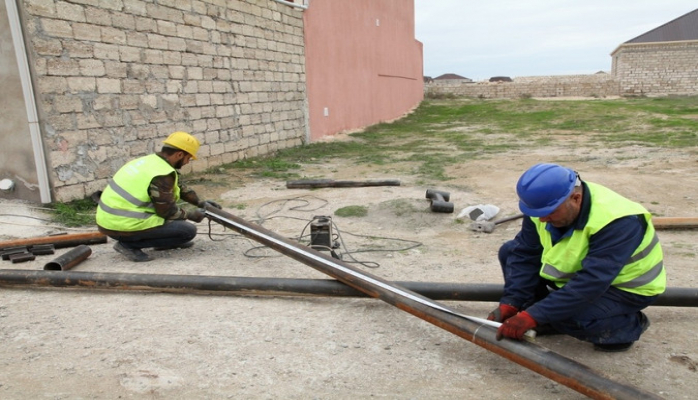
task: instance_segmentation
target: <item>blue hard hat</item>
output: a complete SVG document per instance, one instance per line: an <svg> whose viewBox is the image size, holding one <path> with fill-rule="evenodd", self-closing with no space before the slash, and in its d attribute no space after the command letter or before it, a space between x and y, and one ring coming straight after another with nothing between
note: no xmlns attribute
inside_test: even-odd
<svg viewBox="0 0 698 400"><path fill-rule="evenodd" d="M556 164L542 163L533 166L526 171L519 179L517 183L516 189L519 200L519 208L524 215L535 217L544 217L550 214L568 198L572 192L577 182L577 173L571 169L560 166Z"/></svg>

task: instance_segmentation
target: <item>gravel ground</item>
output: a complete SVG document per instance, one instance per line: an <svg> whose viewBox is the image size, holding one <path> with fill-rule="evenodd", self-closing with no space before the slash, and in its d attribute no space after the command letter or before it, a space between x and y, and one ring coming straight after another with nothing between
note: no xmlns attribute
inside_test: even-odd
<svg viewBox="0 0 698 400"><path fill-rule="evenodd" d="M232 398L267 399L461 399L465 398L578 399L584 395L376 299L270 296L35 288L0 287L0 398L11 399L209 399ZM499 246L516 234L520 221L501 224L490 234L471 231L468 223L458 223L454 216L465 206L490 203L501 208L497 218L517 214L514 187L520 173L535 162L552 161L576 168L586 180L602 183L645 205L658 216L698 216L698 166L694 152L630 147L611 149L586 149L582 143L531 153L513 151L451 167L447 174L458 177L436 188L447 191L456 208L456 214L431 213L424 188L402 164L380 170L337 162L303 167L303 175L347 180L400 179L400 187L286 189L285 182L231 176L227 187L196 187L207 197L218 200L231 213L292 239L308 234L308 223L315 215L332 215L345 261L387 280L502 284L496 253ZM649 307L650 328L629 352L614 354L594 352L591 345L565 336L539 337L536 343L582 364L611 379L669 399L693 399L698 388L696 314L695 308ZM194 248L151 253L156 260L141 264L130 263L112 249L113 242L90 246L93 254L72 271L322 279L329 277L227 229L202 221ZM696 287L696 231L660 231L670 287ZM1 201L0 240L42 236L65 230L34 218L44 218L47 212L17 201ZM465 314L483 317L496 306L494 302L443 302ZM39 270L55 256L40 256L34 261L16 265L3 260L4 269ZM335 210L352 205L367 206L366 217L336 217Z"/></svg>

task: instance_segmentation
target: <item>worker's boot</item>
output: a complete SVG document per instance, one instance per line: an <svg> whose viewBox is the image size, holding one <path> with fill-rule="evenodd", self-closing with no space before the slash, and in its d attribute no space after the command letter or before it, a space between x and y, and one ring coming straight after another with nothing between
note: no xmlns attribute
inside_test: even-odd
<svg viewBox="0 0 698 400"><path fill-rule="evenodd" d="M604 352L623 352L628 350L635 342L627 342L625 343L603 344L594 344L594 350ZM650 321L644 313L639 312L640 323L643 333L648 329L650 325Z"/></svg>
<svg viewBox="0 0 698 400"><path fill-rule="evenodd" d="M148 254L144 253L141 249L131 248L126 246L120 242L117 242L114 246L114 250L124 255L130 260L134 262L145 262L153 260Z"/></svg>

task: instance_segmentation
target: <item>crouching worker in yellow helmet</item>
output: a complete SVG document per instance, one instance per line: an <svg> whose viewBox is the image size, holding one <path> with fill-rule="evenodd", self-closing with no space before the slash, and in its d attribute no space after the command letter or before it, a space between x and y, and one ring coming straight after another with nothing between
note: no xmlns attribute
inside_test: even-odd
<svg viewBox="0 0 698 400"><path fill-rule="evenodd" d="M124 165L108 182L107 186L101 194L96 215L96 221L100 232L117 241L113 249L135 262L151 261L151 257L141 249L152 248L159 250L191 247L197 232L196 226L185 221L201 222L205 216L202 206L208 204L221 209L214 201L201 201L196 193L180 182L178 170L195 158L200 145L196 138L185 132L174 132L164 142L160 152L135 159ZM185 209L177 206L180 199L201 208Z"/></svg>

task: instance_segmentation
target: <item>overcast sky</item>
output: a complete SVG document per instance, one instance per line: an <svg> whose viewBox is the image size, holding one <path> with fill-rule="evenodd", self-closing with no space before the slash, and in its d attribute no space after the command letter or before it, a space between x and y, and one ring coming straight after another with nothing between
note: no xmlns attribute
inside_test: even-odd
<svg viewBox="0 0 698 400"><path fill-rule="evenodd" d="M422 42L424 47L424 75L434 77L447 73L453 73L476 80L484 80L494 76L522 76L592 74L601 71L610 71L612 62L610 53L623 43L698 8L697 0L495 0L483 1L457 0L415 0L416 39Z"/></svg>

